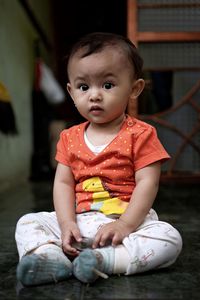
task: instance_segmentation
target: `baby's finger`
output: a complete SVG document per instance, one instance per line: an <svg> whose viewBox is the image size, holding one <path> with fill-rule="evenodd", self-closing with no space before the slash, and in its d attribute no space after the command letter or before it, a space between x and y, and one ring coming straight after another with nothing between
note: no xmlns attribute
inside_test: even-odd
<svg viewBox="0 0 200 300"><path fill-rule="evenodd" d="M77 227L77 229L73 229L72 233L73 235L73 236L77 242L81 242L82 241L82 237L80 233L80 231Z"/></svg>
<svg viewBox="0 0 200 300"><path fill-rule="evenodd" d="M122 238L117 234L115 234L112 239L112 246L114 247L118 245L122 242Z"/></svg>
<svg viewBox="0 0 200 300"><path fill-rule="evenodd" d="M66 245L67 244L63 245L63 250L66 254L71 255L73 256L78 254L79 253L76 248L75 248L68 244Z"/></svg>
<svg viewBox="0 0 200 300"><path fill-rule="evenodd" d="M94 239L92 246L92 248L97 248L99 245L99 243L101 239L101 234L97 233Z"/></svg>
<svg viewBox="0 0 200 300"><path fill-rule="evenodd" d="M80 252L76 250L76 251L71 252L73 251L69 251L65 252L67 256L74 257L78 256L80 253Z"/></svg>
<svg viewBox="0 0 200 300"><path fill-rule="evenodd" d="M105 243L106 245L109 239L110 241L110 236L107 234L102 234L100 240L99 239L99 244L101 247L105 246Z"/></svg>

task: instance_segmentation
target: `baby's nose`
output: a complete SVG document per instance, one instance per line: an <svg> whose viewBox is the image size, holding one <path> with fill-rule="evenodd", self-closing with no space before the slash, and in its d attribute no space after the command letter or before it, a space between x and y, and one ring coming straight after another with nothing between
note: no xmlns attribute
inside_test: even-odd
<svg viewBox="0 0 200 300"><path fill-rule="evenodd" d="M92 89L90 94L89 99L91 101L101 101L102 99L102 95L100 91L101 90L94 88L96 89Z"/></svg>

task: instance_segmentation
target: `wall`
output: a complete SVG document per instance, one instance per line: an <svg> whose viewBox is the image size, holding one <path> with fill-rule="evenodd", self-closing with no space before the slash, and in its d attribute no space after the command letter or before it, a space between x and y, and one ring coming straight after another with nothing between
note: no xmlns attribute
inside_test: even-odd
<svg viewBox="0 0 200 300"><path fill-rule="evenodd" d="M35 56L34 49L34 41L37 37L37 34L19 1L13 0L0 0L0 80L8 89L12 100L12 104L14 111L19 132L18 135L14 136L9 135L7 136L0 132L0 189L9 186L10 184L17 183L21 180L25 180L29 177L30 161L32 150L32 129L31 122L32 118L31 113L31 96L33 83L34 67L34 60ZM34 1L40 13L40 18L44 14L44 20L46 20L49 9L45 9L45 3L48 8L48 1L38 1ZM50 36L50 27L47 23L48 29L47 31ZM39 6L40 2L43 4L40 12ZM48 53L45 58L49 61Z"/></svg>

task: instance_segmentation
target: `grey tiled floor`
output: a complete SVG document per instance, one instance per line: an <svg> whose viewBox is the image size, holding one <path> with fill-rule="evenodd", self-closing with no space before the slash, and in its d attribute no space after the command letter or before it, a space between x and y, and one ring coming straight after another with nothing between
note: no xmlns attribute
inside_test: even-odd
<svg viewBox="0 0 200 300"><path fill-rule="evenodd" d="M149 273L130 276L111 276L108 280L101 279L92 285L86 285L79 282L74 278L62 283L48 285L28 288L24 288L20 283L16 281L15 272L18 259L14 238L15 226L18 218L23 214L34 211L52 210L52 182L43 182L41 183L28 183L14 188L8 191L0 192L0 295L0 299L4 300L21 299L57 300L106 299L166 299L170 300L174 299L199 299L200 291L200 272L199 274L200 265L200 186L161 186L157 199L154 207L162 220L170 222L173 225L181 232L184 243L183 250L179 258L175 264L167 269Z"/></svg>

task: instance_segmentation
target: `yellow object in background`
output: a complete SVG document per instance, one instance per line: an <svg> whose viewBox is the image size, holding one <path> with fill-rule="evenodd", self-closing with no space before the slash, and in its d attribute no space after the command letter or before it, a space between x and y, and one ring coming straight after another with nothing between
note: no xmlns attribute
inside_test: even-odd
<svg viewBox="0 0 200 300"><path fill-rule="evenodd" d="M0 82L0 101L9 102L10 102L10 96L8 91L4 84Z"/></svg>

